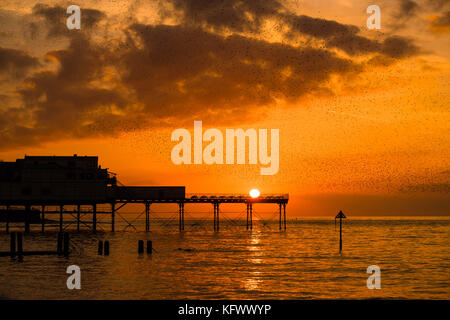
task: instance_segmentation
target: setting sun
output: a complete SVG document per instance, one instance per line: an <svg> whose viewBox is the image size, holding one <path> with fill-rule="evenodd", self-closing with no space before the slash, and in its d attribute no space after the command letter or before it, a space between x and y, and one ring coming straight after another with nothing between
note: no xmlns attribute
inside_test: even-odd
<svg viewBox="0 0 450 320"><path fill-rule="evenodd" d="M252 198L256 198L260 196L260 191L257 189L253 189L249 191L251 192L249 193Z"/></svg>

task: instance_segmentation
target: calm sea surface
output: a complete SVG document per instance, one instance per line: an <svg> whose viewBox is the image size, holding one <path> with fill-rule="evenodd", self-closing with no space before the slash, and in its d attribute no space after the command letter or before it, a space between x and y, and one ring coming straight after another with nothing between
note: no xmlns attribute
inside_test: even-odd
<svg viewBox="0 0 450 320"><path fill-rule="evenodd" d="M142 219L133 223L138 231L130 227L123 231L126 224L117 225L115 233L99 232L94 235L88 232L72 233L71 242L73 253L69 258L54 256L25 256L23 262L0 256L0 297L15 299L315 299L319 298L334 299L396 298L407 299L450 299L450 218L354 218L345 220L343 236L344 251L340 255L338 251L339 232L335 228L333 219L304 218L288 221L287 231L280 232L276 221L255 221L253 231L247 231L243 221L222 219L220 232L213 232L212 221L186 219L185 233L178 232L177 220L153 222L149 233L141 232L144 228ZM41 234L38 225L32 225L32 233L24 237L24 250L51 250L56 248L56 232ZM370 290L366 288L367 268L370 264L381 267L381 290ZM73 263L81 268L81 290L68 290L66 268ZM151 256L137 254L138 239L152 240L155 251ZM97 256L97 242L105 239L110 240L111 256ZM9 235L5 234L4 224L0 224L0 252L9 250ZM106 224L99 227L110 230Z"/></svg>

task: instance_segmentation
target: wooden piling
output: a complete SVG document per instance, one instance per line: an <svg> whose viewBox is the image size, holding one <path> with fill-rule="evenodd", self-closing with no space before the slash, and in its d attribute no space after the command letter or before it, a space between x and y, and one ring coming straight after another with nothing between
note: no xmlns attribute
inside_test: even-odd
<svg viewBox="0 0 450 320"><path fill-rule="evenodd" d="M60 205L60 213L59 228L59 232L63 232L63 214L64 206L62 205Z"/></svg>
<svg viewBox="0 0 450 320"><path fill-rule="evenodd" d="M5 229L6 227L6 233L9 233L9 222L10 214L8 210L6 217L6 224Z"/></svg>
<svg viewBox="0 0 450 320"><path fill-rule="evenodd" d="M112 203L111 206L111 232L115 232L115 203Z"/></svg>
<svg viewBox="0 0 450 320"><path fill-rule="evenodd" d="M95 234L97 227L97 208L96 204L93 204L93 231Z"/></svg>
<svg viewBox="0 0 450 320"><path fill-rule="evenodd" d="M250 230L252 230L252 224L253 226L252 218L253 209L252 211L252 205L250 202Z"/></svg>
<svg viewBox="0 0 450 320"><path fill-rule="evenodd" d="M246 228L248 231L249 227L249 203L247 203L246 206L246 219L247 217L246 224Z"/></svg>
<svg viewBox="0 0 450 320"><path fill-rule="evenodd" d="M147 242L147 254L152 254L152 242L153 241L149 240Z"/></svg>
<svg viewBox="0 0 450 320"><path fill-rule="evenodd" d="M63 253L66 258L69 254L70 237L69 233L65 232L63 238Z"/></svg>
<svg viewBox="0 0 450 320"><path fill-rule="evenodd" d="M81 231L80 230L80 220L81 210L81 206L79 205L77 205L77 232Z"/></svg>
<svg viewBox="0 0 450 320"><path fill-rule="evenodd" d="M60 232L58 233L57 242L57 254L60 255L62 254L63 250L63 236L62 232Z"/></svg>
<svg viewBox="0 0 450 320"><path fill-rule="evenodd" d="M42 205L41 208L41 230L43 234L45 231L45 205Z"/></svg>
<svg viewBox="0 0 450 320"><path fill-rule="evenodd" d="M283 204L279 203L279 230L283 229L282 228L282 205Z"/></svg>
<svg viewBox="0 0 450 320"><path fill-rule="evenodd" d="M10 235L10 252L11 258L14 258L16 255L16 234L15 232L11 232Z"/></svg>
<svg viewBox="0 0 450 320"><path fill-rule="evenodd" d="M219 204L217 201L215 205L216 207L216 213L217 223L216 228L218 232L219 230L220 221L219 216Z"/></svg>
<svg viewBox="0 0 450 320"><path fill-rule="evenodd" d="M30 221L31 209L30 205L26 205L25 208L25 222L24 231L25 233L29 233L30 231Z"/></svg>
<svg viewBox="0 0 450 320"><path fill-rule="evenodd" d="M104 255L107 256L109 255L110 250L109 241L106 240L104 243Z"/></svg>
<svg viewBox="0 0 450 320"><path fill-rule="evenodd" d="M10 212L10 207L8 204L6 207L6 224L5 226L7 235L9 232L9 228Z"/></svg>
<svg viewBox="0 0 450 320"><path fill-rule="evenodd" d="M17 235L17 254L19 261L22 261L23 257L23 236L21 232L18 232Z"/></svg>
<svg viewBox="0 0 450 320"><path fill-rule="evenodd" d="M103 241L99 240L98 245L98 255L102 255L103 253Z"/></svg>
<svg viewBox="0 0 450 320"><path fill-rule="evenodd" d="M140 253L140 254L144 252L144 242L143 240L139 240L138 243L138 253Z"/></svg>
<svg viewBox="0 0 450 320"><path fill-rule="evenodd" d="M146 232L150 231L150 206L149 202L145 202L145 224Z"/></svg>

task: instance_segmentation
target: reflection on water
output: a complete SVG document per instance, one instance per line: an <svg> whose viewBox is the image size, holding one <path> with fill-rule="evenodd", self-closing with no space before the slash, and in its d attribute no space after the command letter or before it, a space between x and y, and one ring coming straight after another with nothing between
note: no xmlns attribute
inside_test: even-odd
<svg viewBox="0 0 450 320"><path fill-rule="evenodd" d="M211 222L186 221L186 231L181 235L177 230L176 223L160 225L152 224L152 232L124 232L91 234L87 233L72 233L73 254L68 258L54 256L40 257L25 257L22 263L0 256L0 297L43 299L271 299L350 298L361 298L450 299L450 219L349 219L344 226L344 250L342 256L338 252L338 233L334 228L333 218L327 220L302 220L289 222L287 231L279 232L277 222L265 226L260 222L255 222L252 231L245 230L245 226L222 223L220 232L214 234ZM37 229L29 235L25 235L24 250L53 250L56 245L56 233L40 234ZM80 265L82 274L82 290L67 290L66 285L66 267L72 264ZM368 290L366 286L367 267L374 264L381 267L381 290ZM153 241L155 253L151 256L137 254L137 243L140 239ZM97 256L97 243L99 239L109 239L111 248L110 257ZM9 238L0 224L0 251L7 251L9 247ZM136 228L141 231L144 226L140 225Z"/></svg>
<svg viewBox="0 0 450 320"><path fill-rule="evenodd" d="M262 259L254 257L259 256L262 254L259 247L259 240L260 230L251 231L249 238L250 245L246 247L249 253L249 256L247 260L251 267L250 276L244 279L244 286L246 290L250 291L257 290L258 286L261 281L259 278L260 273L258 269L257 263L258 264L262 263Z"/></svg>

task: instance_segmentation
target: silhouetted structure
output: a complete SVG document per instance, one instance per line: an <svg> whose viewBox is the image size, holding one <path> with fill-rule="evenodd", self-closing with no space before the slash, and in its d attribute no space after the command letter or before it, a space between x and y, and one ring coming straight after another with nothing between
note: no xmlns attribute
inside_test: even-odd
<svg viewBox="0 0 450 320"><path fill-rule="evenodd" d="M119 185L115 175L98 165L98 156L75 156L26 156L13 162L0 162L0 206L6 207L0 214L6 215L6 231L9 232L9 223L18 217L21 212L25 223L25 232L29 231L30 221L36 222L36 212L40 212L40 219L43 233L45 229L45 213L59 213L59 228L62 233L64 226L64 214L76 215L76 227L79 232L81 223L80 216L87 213L92 214L92 229L95 233L97 226L97 214L111 214L111 231L114 231L115 221L115 213L129 203L145 203L146 231L150 230L150 204L155 203L177 203L179 208L179 227L180 231L184 230L184 203L212 203L214 207L214 230L219 230L219 207L221 203L247 203L247 229L252 229L252 203L275 203L279 205L279 229L286 228L286 205L288 201L288 195L262 195L257 198L252 198L248 195L230 194L200 194L186 195L184 186L125 186ZM96 207L101 204L109 204L112 210L105 212L99 212ZM57 206L58 210L54 211L45 210L50 206ZM91 210L82 212L81 207L88 206Z"/></svg>
<svg viewBox="0 0 450 320"><path fill-rule="evenodd" d="M339 219L340 230L339 247L339 252L342 252L342 219L344 219L347 217L342 213L344 212L340 211L335 218L335 225L336 223L336 219Z"/></svg>

